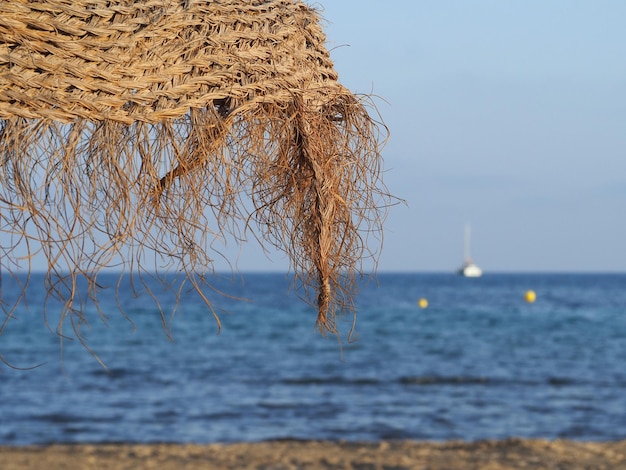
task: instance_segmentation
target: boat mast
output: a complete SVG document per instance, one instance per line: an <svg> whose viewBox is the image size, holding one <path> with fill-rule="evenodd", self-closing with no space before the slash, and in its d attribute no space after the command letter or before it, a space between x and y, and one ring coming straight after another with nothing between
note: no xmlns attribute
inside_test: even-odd
<svg viewBox="0 0 626 470"><path fill-rule="evenodd" d="M470 224L466 224L465 227L465 235L464 240L465 238L464 251L464 258L466 262L471 262L470 247L471 228Z"/></svg>

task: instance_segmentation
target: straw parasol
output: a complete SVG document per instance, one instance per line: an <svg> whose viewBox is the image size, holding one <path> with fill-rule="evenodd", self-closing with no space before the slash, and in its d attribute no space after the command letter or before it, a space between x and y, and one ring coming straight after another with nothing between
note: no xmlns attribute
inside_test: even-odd
<svg viewBox="0 0 626 470"><path fill-rule="evenodd" d="M85 304L98 302L98 274L107 267L141 278L156 273L183 273L181 285L190 283L212 311L213 301L207 293L221 240L242 243L249 239L287 253L296 288L317 307L317 324L322 331L336 332L336 314L353 309L355 278L362 270L362 259L379 252L383 215L390 200L382 180L381 145L387 135L368 96L355 95L340 84L327 50L318 12L299 0L0 0L0 205L1 267L5 274L15 272L36 254L47 261L46 287L51 296L64 304L59 330L68 318L74 327L85 319ZM15 305L4 305L5 317L0 333L15 311ZM85 294L78 286L81 279L89 284Z"/></svg>

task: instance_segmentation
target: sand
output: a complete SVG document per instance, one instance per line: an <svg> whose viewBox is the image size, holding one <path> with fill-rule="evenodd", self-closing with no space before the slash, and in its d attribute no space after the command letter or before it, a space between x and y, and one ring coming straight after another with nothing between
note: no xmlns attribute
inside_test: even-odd
<svg viewBox="0 0 626 470"><path fill-rule="evenodd" d="M139 445L114 444L98 445L63 445L16 447L0 447L0 467L4 470L42 469L46 470L67 469L165 469L217 469L294 470L299 469L386 470L443 469L447 470L554 469L573 470L626 469L626 441L594 443L585 442L509 439L500 441L428 443L408 441L367 443L304 441L277 441L253 443L197 445L177 445L173 444Z"/></svg>

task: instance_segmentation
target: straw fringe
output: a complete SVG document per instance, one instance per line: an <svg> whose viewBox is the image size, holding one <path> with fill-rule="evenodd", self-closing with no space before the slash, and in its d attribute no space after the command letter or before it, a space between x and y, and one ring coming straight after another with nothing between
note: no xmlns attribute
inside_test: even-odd
<svg viewBox="0 0 626 470"><path fill-rule="evenodd" d="M338 82L316 11L296 0L128 0L0 1L0 225L3 271L12 272L20 263L18 254L26 250L28 259L40 250L48 262L48 291L66 305L58 329L68 317L74 326L88 320L84 315L85 302L97 302L97 276L102 268L115 266L140 277L156 271L182 272L211 309L213 304L205 290L216 255L215 241L228 239L243 242L251 234L264 246L273 246L288 254L297 287L302 289L306 299L317 305L319 330L336 332L335 314L352 309L355 281L363 259L378 250L371 247L371 235L380 233L389 197L383 184L380 151L386 129L368 114L374 109L367 97L353 95ZM76 283L85 276L90 287L87 297L82 297ZM15 308L5 305L6 318L0 333ZM159 266L146 262L155 253Z"/></svg>

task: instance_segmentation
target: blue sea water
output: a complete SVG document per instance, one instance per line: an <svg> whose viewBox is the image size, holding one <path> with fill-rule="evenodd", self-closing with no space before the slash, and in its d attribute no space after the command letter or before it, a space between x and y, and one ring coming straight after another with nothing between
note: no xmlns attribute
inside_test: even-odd
<svg viewBox="0 0 626 470"><path fill-rule="evenodd" d="M217 299L222 331L196 295L185 295L172 321L171 341L167 339L155 305L142 297L136 299L123 282L119 299L134 324L116 312L114 295L103 296L102 309L109 316L107 327L95 320L84 330L87 343L106 365L108 372L76 341L60 341L54 330L54 309L48 310L49 328L45 326L37 277L32 282L29 310L19 309L0 337L0 354L15 367L34 369L18 370L0 363L0 445L91 442L156 442L195 443L297 439L377 440L381 439L472 440L513 437L564 438L579 440L626 439L626 274L487 274L475 280L448 274L380 274L375 282L364 285L357 300L356 342L346 340L353 319L349 316L341 323L343 338L323 337L314 330L315 311L289 290L290 279L282 274L250 274L217 283L232 294L251 300ZM536 303L525 303L523 294L531 288L537 293ZM416 302L422 297L429 299L429 307L421 310ZM14 293L5 283L3 296Z"/></svg>

